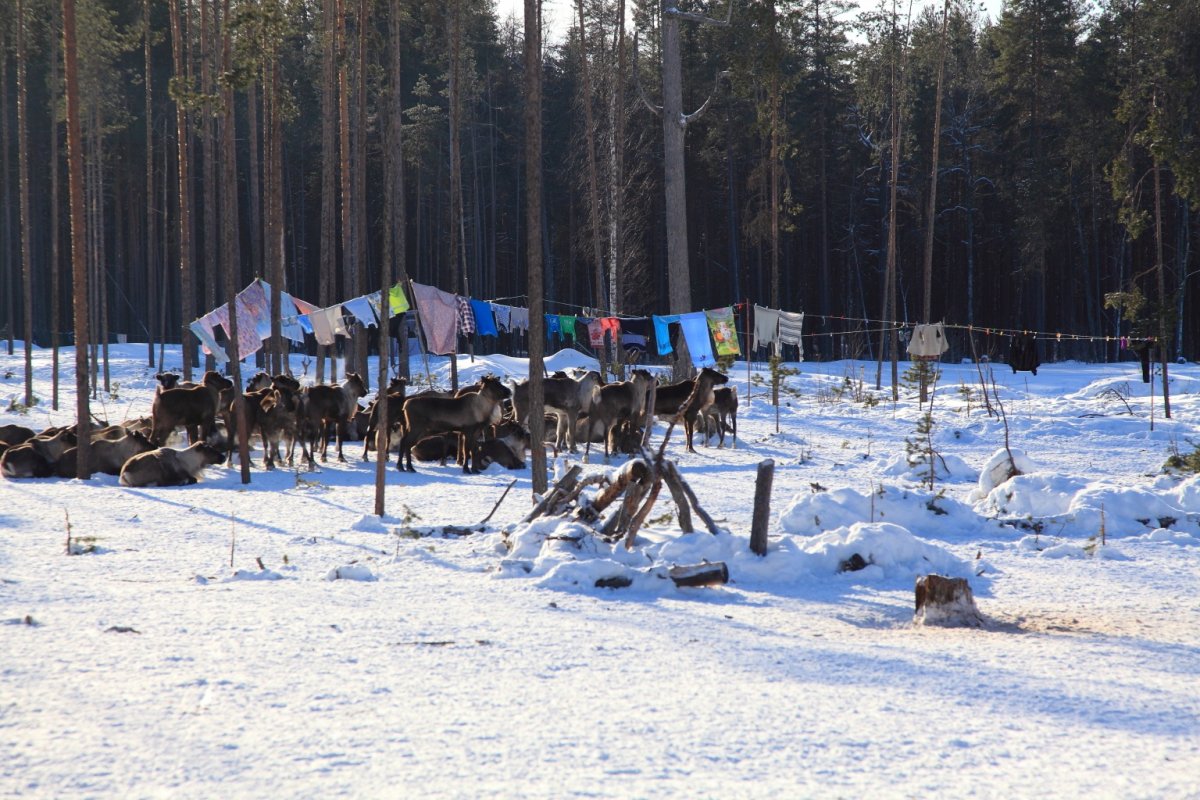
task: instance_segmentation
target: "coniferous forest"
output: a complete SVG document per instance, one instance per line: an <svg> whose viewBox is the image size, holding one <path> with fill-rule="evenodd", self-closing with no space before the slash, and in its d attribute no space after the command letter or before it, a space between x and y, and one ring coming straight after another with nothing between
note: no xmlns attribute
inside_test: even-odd
<svg viewBox="0 0 1200 800"><path fill-rule="evenodd" d="M677 18L685 135L686 241L692 309L748 301L809 314L812 333L877 330L879 319L1063 333L1054 356L1102 360L1124 357L1114 336L1151 336L1166 342L1167 358L1194 358L1200 335L1195 309L1200 297L1200 5L1196 0L1007 0L997 20L964 1L855 7L842 0L664 0L573 0L571 33L543 49L541 163L526 171L524 21L500 18L488 0L71 0L75 41L67 41L62 0L0 0L0 328L10 347L28 331L37 345L70 344L82 319L93 342L114 340L180 342L190 322L257 276L321 306L378 288L382 270L464 295L521 303L527 292L527 193L539 192L546 311L587 307L634 315L668 311L668 215L664 196L663 9ZM65 42L77 55L82 262L72 269ZM808 357L874 356L878 338L816 337ZM74 317L75 286L88 275L83 317Z"/></svg>

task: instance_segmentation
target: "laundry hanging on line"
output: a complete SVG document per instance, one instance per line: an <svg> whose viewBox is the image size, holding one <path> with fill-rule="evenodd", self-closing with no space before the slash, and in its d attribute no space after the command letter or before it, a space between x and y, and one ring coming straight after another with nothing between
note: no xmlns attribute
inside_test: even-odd
<svg viewBox="0 0 1200 800"><path fill-rule="evenodd" d="M429 353L436 355L447 355L457 352L457 341L459 309L456 295L441 290L431 286L414 283L412 285L421 326L426 339L426 347Z"/></svg>
<svg viewBox="0 0 1200 800"><path fill-rule="evenodd" d="M908 354L915 358L937 359L949 348L943 323L917 325L912 334L907 350Z"/></svg>

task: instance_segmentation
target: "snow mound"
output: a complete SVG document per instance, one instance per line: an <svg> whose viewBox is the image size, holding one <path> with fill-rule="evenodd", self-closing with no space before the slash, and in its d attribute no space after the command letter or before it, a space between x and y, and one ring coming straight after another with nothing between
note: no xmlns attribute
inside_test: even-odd
<svg viewBox="0 0 1200 800"><path fill-rule="evenodd" d="M330 570L325 577L325 581L347 580L367 582L376 581L377 579L370 569L364 565L356 564L349 564Z"/></svg>
<svg viewBox="0 0 1200 800"><path fill-rule="evenodd" d="M387 533L387 529L380 517L369 514L365 514L358 517L350 526L350 530L367 533Z"/></svg>
<svg viewBox="0 0 1200 800"><path fill-rule="evenodd" d="M1084 480L1058 474L1034 472L1015 476L993 488L981 505L981 513L1023 517L1051 517L1064 515L1068 513L1075 494L1089 486Z"/></svg>
<svg viewBox="0 0 1200 800"><path fill-rule="evenodd" d="M921 483L928 480L929 469L927 463L923 459L914 464L907 454L893 456L882 469L882 474L917 483ZM935 479L939 481L968 481L977 479L977 473L960 457L950 454L938 455L934 460L935 472Z"/></svg>
<svg viewBox="0 0 1200 800"><path fill-rule="evenodd" d="M969 564L940 547L917 537L899 524L885 523L858 523L826 532L805 543L803 552L808 553L811 570L815 573L837 573L852 555L857 554L867 562L867 567L855 573L856 578L899 579L911 580L920 575L935 573L956 577L967 577L973 574Z"/></svg>
<svg viewBox="0 0 1200 800"><path fill-rule="evenodd" d="M1111 546L1101 544L1095 540L1083 545L1064 541L1053 541L1033 536L1026 536L1016 543L1016 549L1037 554L1044 558L1059 559L1084 559L1093 558L1098 560L1121 561L1131 561L1128 556Z"/></svg>
<svg viewBox="0 0 1200 800"><path fill-rule="evenodd" d="M245 570L236 570L232 574L225 578L223 582L254 581L276 581L285 579L284 575L269 569L264 569L259 571Z"/></svg>
<svg viewBox="0 0 1200 800"><path fill-rule="evenodd" d="M1012 477L1013 467L1020 473L1025 474L1039 471L1038 466L1027 456L1023 450L1012 448L1010 458L1008 449L1000 448L985 463L979 474L977 489L967 498L974 503L984 499L999 485Z"/></svg>
<svg viewBox="0 0 1200 800"><path fill-rule="evenodd" d="M1149 529L1174 527L1181 522L1186 522L1186 513L1182 508L1169 501L1173 498L1142 488L1121 488L1099 485L1092 485L1077 492L1071 502L1069 510L1072 515L1070 529L1079 534L1092 535L1099 532L1102 524L1109 537L1143 534Z"/></svg>
<svg viewBox="0 0 1200 800"><path fill-rule="evenodd" d="M1126 541L1141 541L1188 546L1200 546L1200 538L1189 534L1164 528L1158 528L1150 532L1136 536L1128 537Z"/></svg>
<svg viewBox="0 0 1200 800"><path fill-rule="evenodd" d="M854 573L856 581L899 580L906 583L931 572L964 577L972 575L972 567L943 548L914 536L910 530L894 523L852 523L807 539L784 535L771 541L766 558L750 551L748 538L725 533L645 531L638 539L638 547L627 551L622 542L608 543L577 522L545 519L514 528L507 538L509 552L492 575L499 578L534 578L539 587L562 591L595 593L617 588L653 595L696 590L675 588L667 573L672 566L722 562L729 568L730 582L747 588L786 585L817 579L833 579L845 570L845 565L856 553L868 566Z"/></svg>
<svg viewBox="0 0 1200 800"><path fill-rule="evenodd" d="M813 535L867 521L883 521L892 522L931 537L942 538L958 538L967 533L977 531L982 523L981 518L968 506L954 499L919 488L905 488L885 484L878 487L873 494L865 495L854 489L842 488L810 494L796 495L780 516L780 524L786 532L801 535Z"/></svg>

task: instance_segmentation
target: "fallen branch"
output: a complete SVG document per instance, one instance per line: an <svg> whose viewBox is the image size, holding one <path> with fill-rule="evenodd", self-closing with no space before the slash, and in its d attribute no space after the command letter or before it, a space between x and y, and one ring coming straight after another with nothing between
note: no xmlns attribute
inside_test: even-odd
<svg viewBox="0 0 1200 800"><path fill-rule="evenodd" d="M490 513L478 524L482 525L487 523L492 517L510 491L517 482L517 479L514 478L502 494L493 507Z"/></svg>

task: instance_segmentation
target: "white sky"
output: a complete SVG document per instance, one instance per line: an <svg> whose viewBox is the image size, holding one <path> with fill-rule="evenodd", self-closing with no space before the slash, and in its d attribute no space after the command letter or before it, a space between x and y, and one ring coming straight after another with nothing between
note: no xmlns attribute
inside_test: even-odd
<svg viewBox="0 0 1200 800"><path fill-rule="evenodd" d="M562 39L567 28L572 24L575 6L574 0L543 0L543 14L546 19L548 29L547 38L556 41ZM524 0L495 0L499 18L503 20L510 15L515 15L519 23L524 19ZM987 15L994 19L998 17L1003 0L976 0ZM927 5L941 6L940 0L913 0L913 13L915 17L920 8ZM860 1L859 5L874 5L874 2L864 3ZM738 13L735 5L734 14Z"/></svg>

